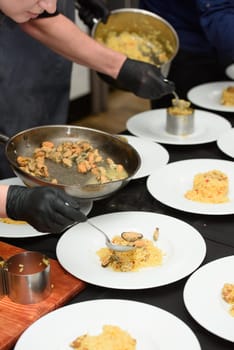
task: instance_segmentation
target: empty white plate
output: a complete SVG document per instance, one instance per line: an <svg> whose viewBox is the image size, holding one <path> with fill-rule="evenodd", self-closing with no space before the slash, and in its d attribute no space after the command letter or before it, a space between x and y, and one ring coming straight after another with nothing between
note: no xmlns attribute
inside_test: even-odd
<svg viewBox="0 0 234 350"><path fill-rule="evenodd" d="M167 150L161 145L145 138L128 135L121 135L127 139L129 144L134 147L140 156L141 160L141 164L139 169L136 174L131 179L135 179L147 176L152 173L156 169L162 166L167 164L169 160L169 154Z"/></svg>
<svg viewBox="0 0 234 350"><path fill-rule="evenodd" d="M217 143L219 149L227 155L234 158L234 128L231 128L231 129L224 133L218 138Z"/></svg>

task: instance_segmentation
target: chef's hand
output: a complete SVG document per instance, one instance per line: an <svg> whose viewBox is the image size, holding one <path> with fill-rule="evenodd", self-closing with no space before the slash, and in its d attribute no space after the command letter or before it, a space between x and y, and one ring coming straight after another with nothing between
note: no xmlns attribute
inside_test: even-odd
<svg viewBox="0 0 234 350"><path fill-rule="evenodd" d="M104 23L106 23L110 12L105 4L102 0L75 0L75 5L79 12L79 16L84 23L91 29L94 23L94 19L98 19L102 21Z"/></svg>
<svg viewBox="0 0 234 350"><path fill-rule="evenodd" d="M154 65L146 63L131 59L126 59L126 60L121 68L117 79L113 79L107 75L99 74L102 79L111 85L115 86L117 88L133 92L136 95L142 98L150 99L151 100L160 99L162 96L170 94L175 90L175 86L173 82L167 80L161 73L160 69Z"/></svg>
<svg viewBox="0 0 234 350"><path fill-rule="evenodd" d="M74 197L71 197L62 190L51 187L41 187L27 188L23 186L15 186L11 185L8 190L7 197L6 209L8 217L17 220L25 220L37 230L41 232L56 233L61 233L67 225L72 224L74 221L83 222L87 220L86 216L81 212L78 200Z"/></svg>

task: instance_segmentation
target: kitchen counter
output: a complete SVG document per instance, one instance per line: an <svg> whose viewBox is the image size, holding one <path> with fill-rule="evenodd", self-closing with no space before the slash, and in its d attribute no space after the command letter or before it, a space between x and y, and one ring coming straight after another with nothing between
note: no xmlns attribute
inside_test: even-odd
<svg viewBox="0 0 234 350"><path fill-rule="evenodd" d="M207 253L202 265L206 263L225 256L234 255L234 215L204 215L187 213L165 206L151 196L146 187L146 177L141 179L133 180L125 187L111 197L95 202L91 211L88 217L119 211L150 211L175 217L188 223L198 230L205 240L207 247ZM73 303L95 299L125 299L143 302L159 307L172 313L185 322L193 331L196 335L203 350L229 350L233 349L233 343L212 334L197 323L190 315L186 309L183 300L183 289L189 276L174 283L160 287L141 290L119 290L100 287L88 284L84 290L68 302ZM232 160L218 149L215 141L204 145L186 146L182 146L164 145L170 155L170 162L187 159L200 158L213 158L227 160ZM59 235L49 235L44 237L13 239L1 239L5 242L30 250L42 251L52 258L56 258L56 245L59 239ZM233 125L234 116L230 113L224 115Z"/></svg>

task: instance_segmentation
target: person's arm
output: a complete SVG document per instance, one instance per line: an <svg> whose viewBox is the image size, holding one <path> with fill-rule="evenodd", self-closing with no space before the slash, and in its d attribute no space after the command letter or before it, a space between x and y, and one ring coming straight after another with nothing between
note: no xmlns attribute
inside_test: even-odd
<svg viewBox="0 0 234 350"><path fill-rule="evenodd" d="M201 22L204 32L212 46L214 47L219 57L221 64L222 62L225 66L234 62L234 0L211 0L213 1L205 0L198 0L197 4L200 14Z"/></svg>
<svg viewBox="0 0 234 350"><path fill-rule="evenodd" d="M60 14L56 16L48 18L39 19L22 24L21 27L24 31L50 48L68 59L79 64L84 65L92 69L110 76L116 78L122 65L126 59L126 56L122 54L107 48L97 42L82 31L71 21L64 16Z"/></svg>
<svg viewBox="0 0 234 350"><path fill-rule="evenodd" d="M65 228L75 222L83 222L87 220L87 218L80 210L79 199L71 196L64 192L63 190L52 187L40 187L28 188L24 186L14 186L0 185L0 217L4 218L8 217L15 220L22 220L26 221L36 229L41 232L54 233L59 233L63 232Z"/></svg>
<svg viewBox="0 0 234 350"><path fill-rule="evenodd" d="M8 190L9 186L5 185L1 185L0 188L0 217L2 218L7 217L6 209L7 195Z"/></svg>
<svg viewBox="0 0 234 350"><path fill-rule="evenodd" d="M175 90L174 84L165 79L161 73L160 69L154 65L130 59L121 53L108 48L93 39L83 32L71 21L60 14L53 17L34 20L21 25L22 29L33 37L63 56L70 60L79 64L84 65L102 74L104 80L115 87L129 91L140 97L150 99L158 99L165 95L170 94Z"/></svg>

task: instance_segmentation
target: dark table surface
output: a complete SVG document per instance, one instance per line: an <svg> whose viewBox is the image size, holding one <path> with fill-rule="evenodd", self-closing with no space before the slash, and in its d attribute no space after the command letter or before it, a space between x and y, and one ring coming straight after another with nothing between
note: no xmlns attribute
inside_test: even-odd
<svg viewBox="0 0 234 350"><path fill-rule="evenodd" d="M234 255L234 215L219 215L221 216L193 214L184 212L165 206L151 196L146 189L146 178L132 180L128 185L109 198L95 202L89 216L90 217L107 213L121 211L150 211L171 216L187 222L198 230L204 238L207 246L207 253L202 265L206 263L225 256ZM183 290L188 277L181 280L165 286L141 290L119 290L106 288L88 284L86 288L68 303L73 303L95 299L125 299L143 302L159 307L172 313L182 320L193 330L197 337L203 350L234 350L233 342L227 341L212 334L197 323L190 315L186 309L183 300ZM168 151L170 156L170 162L187 159L202 158L232 160L218 149L216 142L201 145L185 146L163 145ZM42 237L11 239L2 238L2 241L30 250L42 251L52 258L56 258L56 244L60 237L59 235L49 235ZM232 126L234 123L234 114L223 113L219 113L231 122Z"/></svg>

